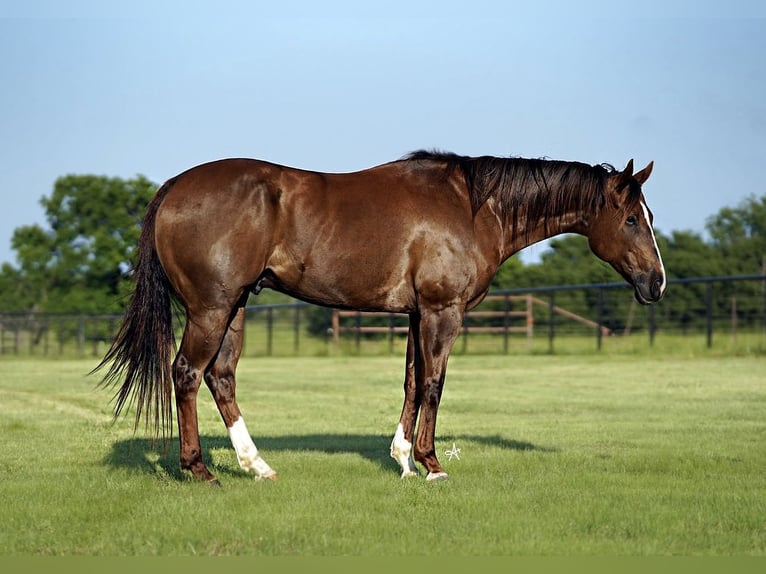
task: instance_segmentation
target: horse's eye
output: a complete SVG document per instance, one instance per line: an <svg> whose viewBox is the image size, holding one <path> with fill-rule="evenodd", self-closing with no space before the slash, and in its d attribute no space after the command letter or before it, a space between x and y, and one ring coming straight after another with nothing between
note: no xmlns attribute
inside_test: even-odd
<svg viewBox="0 0 766 574"><path fill-rule="evenodd" d="M631 215L627 217L626 221L627 225L634 226L638 223L638 217L635 215Z"/></svg>

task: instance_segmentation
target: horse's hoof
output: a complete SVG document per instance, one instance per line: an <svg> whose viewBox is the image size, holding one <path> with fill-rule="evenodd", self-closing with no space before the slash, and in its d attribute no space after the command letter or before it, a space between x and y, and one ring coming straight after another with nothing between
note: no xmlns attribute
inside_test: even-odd
<svg viewBox="0 0 766 574"><path fill-rule="evenodd" d="M417 477L421 475L418 471L406 470L402 472L401 476L402 480L410 477Z"/></svg>
<svg viewBox="0 0 766 574"><path fill-rule="evenodd" d="M429 472L426 478L428 482L429 481L437 482L438 481L446 481L448 478L448 474L444 471L435 473Z"/></svg>
<svg viewBox="0 0 766 574"><path fill-rule="evenodd" d="M212 478L214 479L209 480L208 483L211 486L217 488L222 488L222 484L221 483L217 478Z"/></svg>
<svg viewBox="0 0 766 574"><path fill-rule="evenodd" d="M276 481L278 476L276 472L272 471L268 473L263 475L255 475L255 480L258 481L263 480L267 480Z"/></svg>

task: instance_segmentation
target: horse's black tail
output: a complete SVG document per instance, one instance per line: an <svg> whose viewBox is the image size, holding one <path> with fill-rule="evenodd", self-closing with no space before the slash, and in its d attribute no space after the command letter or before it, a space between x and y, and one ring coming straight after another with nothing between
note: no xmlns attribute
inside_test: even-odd
<svg viewBox="0 0 766 574"><path fill-rule="evenodd" d="M100 386L119 387L114 397L115 420L126 406L135 405L135 431L143 416L147 429L153 428L155 437L161 436L164 440L172 434L172 407L171 403L172 383L171 363L175 349L171 304L173 295L172 288L162 267L155 248L155 219L158 208L172 184L168 181L157 193L148 206L141 233L135 270L135 287L121 326L109 350L94 372L111 363Z"/></svg>

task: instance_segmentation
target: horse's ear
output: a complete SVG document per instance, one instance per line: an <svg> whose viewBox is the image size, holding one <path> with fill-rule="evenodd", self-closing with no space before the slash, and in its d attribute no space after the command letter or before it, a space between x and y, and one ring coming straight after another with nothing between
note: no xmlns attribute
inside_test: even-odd
<svg viewBox="0 0 766 574"><path fill-rule="evenodd" d="M616 174L616 179L614 187L615 191L619 191L628 185L633 177L633 158L628 161L626 168L623 171Z"/></svg>
<svg viewBox="0 0 766 574"><path fill-rule="evenodd" d="M651 161L644 169L636 173L634 177L640 185L643 185L648 179L651 174L653 167L653 161Z"/></svg>

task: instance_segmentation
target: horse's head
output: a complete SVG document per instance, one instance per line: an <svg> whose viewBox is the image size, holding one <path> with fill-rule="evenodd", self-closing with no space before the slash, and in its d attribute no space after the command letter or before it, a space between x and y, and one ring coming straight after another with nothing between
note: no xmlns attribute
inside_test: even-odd
<svg viewBox="0 0 766 574"><path fill-rule="evenodd" d="M589 225L588 237L591 250L600 258L609 263L634 287L636 299L643 304L655 303L662 298L667 283L665 271L652 226L653 216L646 203L641 188L651 174L653 162L637 173L633 174L633 161L630 159L624 171L611 174L606 183L607 201L603 208Z"/></svg>

